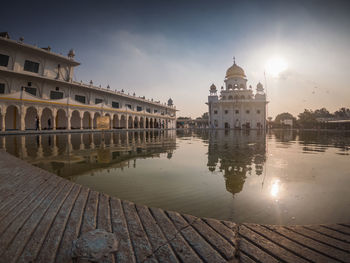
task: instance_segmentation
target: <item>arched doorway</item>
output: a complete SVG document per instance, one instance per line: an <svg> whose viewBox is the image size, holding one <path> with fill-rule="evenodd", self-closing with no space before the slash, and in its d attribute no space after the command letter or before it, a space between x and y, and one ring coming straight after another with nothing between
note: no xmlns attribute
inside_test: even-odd
<svg viewBox="0 0 350 263"><path fill-rule="evenodd" d="M119 118L117 114L114 114L113 119L113 125L112 125L114 129L120 128L119 125Z"/></svg>
<svg viewBox="0 0 350 263"><path fill-rule="evenodd" d="M154 122L153 124L153 120L154 119L150 118L149 123L149 128L154 128L153 126Z"/></svg>
<svg viewBox="0 0 350 263"><path fill-rule="evenodd" d="M149 120L150 119L146 118L145 127L147 130L149 127Z"/></svg>
<svg viewBox="0 0 350 263"><path fill-rule="evenodd" d="M30 108L27 108L25 116L25 129L28 130L34 130L36 129L38 113L37 114L37 109L33 107L28 107Z"/></svg>
<svg viewBox="0 0 350 263"><path fill-rule="evenodd" d="M57 112L56 119L56 129L67 129L68 123L68 118L65 110L61 109L60 108Z"/></svg>
<svg viewBox="0 0 350 263"><path fill-rule="evenodd" d="M83 127L81 128L86 129L91 129L91 116L89 112L84 112L83 117Z"/></svg>
<svg viewBox="0 0 350 263"><path fill-rule="evenodd" d="M142 117L140 117L139 127L142 128L144 128L144 118Z"/></svg>
<svg viewBox="0 0 350 263"><path fill-rule="evenodd" d="M53 115L51 109L47 108L44 108L44 109L41 116L41 129L44 130L48 130L53 128Z"/></svg>
<svg viewBox="0 0 350 263"><path fill-rule="evenodd" d="M95 111L93 122L93 128L96 129L97 127L97 118L101 116L100 113L96 112Z"/></svg>
<svg viewBox="0 0 350 263"><path fill-rule="evenodd" d="M131 129L133 128L133 120L132 116L129 116L128 121L128 128Z"/></svg>
<svg viewBox="0 0 350 263"><path fill-rule="evenodd" d="M126 119L125 115L121 115L120 122L120 128L123 128L121 129L126 128Z"/></svg>
<svg viewBox="0 0 350 263"><path fill-rule="evenodd" d="M17 107L13 105L12 105L7 108L5 118L5 129L8 130L16 130L20 129L20 120L19 111Z"/></svg>
<svg viewBox="0 0 350 263"><path fill-rule="evenodd" d="M74 110L72 113L72 115L70 121L71 125L71 129L80 129L81 127L81 121L80 114L78 110Z"/></svg>
<svg viewBox="0 0 350 263"><path fill-rule="evenodd" d="M139 128L139 123L137 115L134 119L134 128L137 128L135 129Z"/></svg>
<svg viewBox="0 0 350 263"><path fill-rule="evenodd" d="M109 119L108 124L109 122L108 126L109 125L108 128L109 129L111 129L111 117L109 113L106 113L105 116L108 117L108 121Z"/></svg>

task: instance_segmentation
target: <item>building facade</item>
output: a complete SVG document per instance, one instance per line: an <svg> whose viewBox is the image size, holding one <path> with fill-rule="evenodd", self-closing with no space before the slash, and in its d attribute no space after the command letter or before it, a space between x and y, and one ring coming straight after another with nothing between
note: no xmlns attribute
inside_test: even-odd
<svg viewBox="0 0 350 263"><path fill-rule="evenodd" d="M89 84L73 81L74 68L81 64L74 60L74 51L70 50L67 57L62 55L51 52L50 47L41 48L23 43L23 39L18 41L10 39L7 33L0 33L0 131L11 130L32 130L37 129L41 130L54 129L96 129L99 117L108 116L110 129L147 129L158 128L167 129L176 128L176 110L171 99L165 104L133 95L126 94L122 91L112 91L109 87L105 88L94 86L91 80Z"/></svg>
<svg viewBox="0 0 350 263"><path fill-rule="evenodd" d="M216 94L218 93L216 86L213 83L210 88L210 93L207 104L209 108L209 126L212 128L224 128L228 129L232 128L239 129L265 129L266 125L266 109L267 101L263 86L261 83L257 83L255 95L251 86L247 87L247 79L244 70L240 67L235 63L227 70L225 80L225 88L221 87L220 95Z"/></svg>

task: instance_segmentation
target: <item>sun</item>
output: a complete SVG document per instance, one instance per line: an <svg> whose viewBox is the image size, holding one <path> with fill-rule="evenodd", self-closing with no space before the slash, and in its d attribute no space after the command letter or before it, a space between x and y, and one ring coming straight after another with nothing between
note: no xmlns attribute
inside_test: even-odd
<svg viewBox="0 0 350 263"><path fill-rule="evenodd" d="M274 57L270 59L269 59L266 64L266 69L267 73L272 75L274 77L278 77L279 74L288 69L288 65L285 59L281 57Z"/></svg>

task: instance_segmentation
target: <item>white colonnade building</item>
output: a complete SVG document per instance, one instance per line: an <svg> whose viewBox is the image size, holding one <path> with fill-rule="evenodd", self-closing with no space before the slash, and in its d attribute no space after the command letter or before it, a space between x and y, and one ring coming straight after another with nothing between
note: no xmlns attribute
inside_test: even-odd
<svg viewBox="0 0 350 263"><path fill-rule="evenodd" d="M53 52L49 48L41 48L23 43L23 38L19 41L11 40L7 33L0 33L0 131L11 130L35 130L38 125L40 130L55 129L97 129L97 119L102 116L108 116L110 129L150 129L154 128L169 129L176 128L176 110L171 99L165 104L133 95L125 94L123 90L118 92L110 90L109 86L104 88L94 86L92 81L88 84L73 81L74 68L81 64L74 60L74 51L70 50L67 57Z"/></svg>
<svg viewBox="0 0 350 263"><path fill-rule="evenodd" d="M232 128L239 129L265 129L266 125L266 106L267 104L266 95L262 84L258 82L255 95L251 86L247 87L247 79L244 70L240 67L235 63L227 70L225 80L225 88L221 86L220 96L217 95L217 88L213 83L210 88L210 93L207 104L209 108L209 126L212 128L223 128L228 129Z"/></svg>

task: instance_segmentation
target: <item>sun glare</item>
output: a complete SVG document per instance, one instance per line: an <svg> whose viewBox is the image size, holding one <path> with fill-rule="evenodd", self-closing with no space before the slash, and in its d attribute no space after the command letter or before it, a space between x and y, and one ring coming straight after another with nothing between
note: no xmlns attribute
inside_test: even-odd
<svg viewBox="0 0 350 263"><path fill-rule="evenodd" d="M284 58L279 57L276 57L272 58L267 61L266 68L267 73L272 75L273 77L277 77L281 72L285 71L288 67L287 63Z"/></svg>

